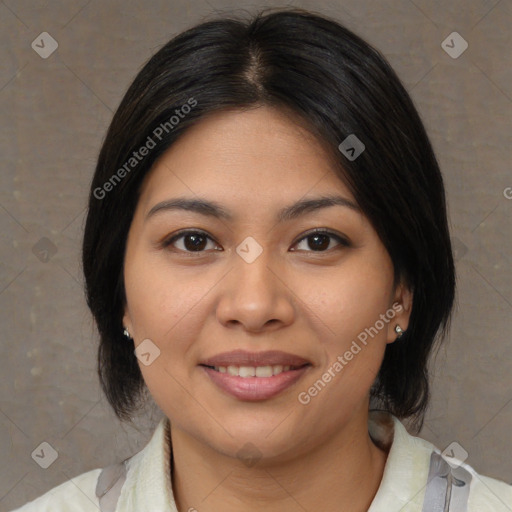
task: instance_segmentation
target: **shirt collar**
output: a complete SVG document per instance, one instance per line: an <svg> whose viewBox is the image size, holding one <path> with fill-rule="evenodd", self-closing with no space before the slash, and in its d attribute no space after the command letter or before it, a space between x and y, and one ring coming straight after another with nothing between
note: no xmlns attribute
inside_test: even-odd
<svg viewBox="0 0 512 512"><path fill-rule="evenodd" d="M116 510L141 512L147 510L154 512L178 512L173 496L170 469L170 454L171 444L169 419L165 416L159 422L148 444L143 449L128 460L128 470L126 480L122 490Z"/></svg>
<svg viewBox="0 0 512 512"><path fill-rule="evenodd" d="M397 511L405 512L420 511L422 507L428 476L431 452L435 448L429 442L409 434L398 418L386 412L376 411L370 411L369 418L369 434L375 442L374 435L385 444L388 453L383 475L380 485L368 511L368 512Z"/></svg>
<svg viewBox="0 0 512 512"><path fill-rule="evenodd" d="M426 441L409 435L405 427L395 416L383 411L370 411L368 425L369 434L375 443L389 453L380 485L368 512L421 510L425 486L427 481L431 451L433 447ZM157 512L177 512L172 489L170 470L170 457L171 443L169 418L164 417L159 422L148 444L139 452L129 459L127 478L119 499L118 510L136 511L151 510Z"/></svg>

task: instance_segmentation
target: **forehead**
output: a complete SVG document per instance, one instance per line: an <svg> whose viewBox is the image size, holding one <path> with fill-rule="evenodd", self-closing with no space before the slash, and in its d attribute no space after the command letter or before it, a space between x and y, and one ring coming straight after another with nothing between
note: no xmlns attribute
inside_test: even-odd
<svg viewBox="0 0 512 512"><path fill-rule="evenodd" d="M243 208L264 208L273 204L296 200L307 194L339 192L353 201L353 197L336 170L329 154L320 142L293 117L275 109L266 106L244 111L223 111L212 114L187 130L157 161L143 183L141 194L141 203L146 209L156 202L167 199L171 195L197 195L232 204L238 200Z"/></svg>

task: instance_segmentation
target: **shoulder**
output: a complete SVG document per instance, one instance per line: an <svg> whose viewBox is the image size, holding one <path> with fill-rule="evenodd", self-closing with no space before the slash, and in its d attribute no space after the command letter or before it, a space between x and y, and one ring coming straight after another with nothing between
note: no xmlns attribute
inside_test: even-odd
<svg viewBox="0 0 512 512"><path fill-rule="evenodd" d="M382 480L369 512L413 512L443 510L436 507L446 499L450 500L450 510L458 510L456 504L466 503L466 508L459 509L468 512L512 512L512 486L500 480L479 474L473 467L453 457L443 456L441 450L426 440L408 433L404 425L395 417L380 412L372 414L369 424L369 431L372 438L379 445L388 450L388 456Z"/></svg>
<svg viewBox="0 0 512 512"><path fill-rule="evenodd" d="M55 487L39 497L10 512L98 512L99 508L99 503L95 493L96 485L101 469L95 469L79 475Z"/></svg>
<svg viewBox="0 0 512 512"><path fill-rule="evenodd" d="M467 512L512 512L512 486L501 480L479 474L472 466L459 460L443 455L440 449L426 440L416 437L410 436L415 450L422 455L423 459L428 456L429 462L433 453L439 454L444 461L444 468L450 472L452 476L451 507L460 500L467 501ZM470 484L467 494L463 492L464 482ZM446 479L442 470L438 477Z"/></svg>
<svg viewBox="0 0 512 512"><path fill-rule="evenodd" d="M468 503L468 512L510 512L512 509L512 486L503 481L479 474L470 466L464 466L471 472L473 477L470 488L471 490Z"/></svg>
<svg viewBox="0 0 512 512"><path fill-rule="evenodd" d="M422 439L411 436L413 440L412 445L425 457L428 453L429 457L436 452L444 461L444 469L451 473L451 479L452 485L450 506L454 506L459 501L467 501L467 512L512 512L512 486L503 481L480 474L470 465L454 458L448 458L447 454L443 456L439 448ZM466 493L462 490L466 482L470 486ZM436 476L446 479L446 475L442 476L443 470ZM427 484L430 478L429 474Z"/></svg>

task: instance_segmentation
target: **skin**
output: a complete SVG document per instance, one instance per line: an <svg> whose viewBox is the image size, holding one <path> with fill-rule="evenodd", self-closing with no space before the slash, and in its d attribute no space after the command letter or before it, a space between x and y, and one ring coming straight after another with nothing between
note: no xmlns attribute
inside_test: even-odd
<svg viewBox="0 0 512 512"><path fill-rule="evenodd" d="M246 111L227 111L210 116L192 127L158 160L144 182L128 237L124 272L127 302L123 321L137 346L148 337L161 353L148 367L138 361L145 381L155 401L170 420L173 452L172 484L179 511L194 507L199 511L367 511L381 482L387 454L372 443L367 431L369 391L381 364L386 344L396 341L395 325L407 330L413 295L401 284L394 288L392 260L364 214L339 204L314 211L290 221L276 222L276 211L301 199L336 193L355 203L354 198L335 171L320 143L290 117L266 106ZM254 351L279 350L302 356L313 364L297 383L272 399L253 402L236 399L217 388L198 364L207 357L235 349ZM376 322L396 302L403 308L306 406L298 402L298 393L308 390L365 329ZM145 219L155 204L179 196L214 200L233 213L233 221L177 210L162 211ZM194 252L190 237L182 237L166 247L161 243L184 228L205 231L210 238L202 239L201 252ZM261 255L250 265L237 254L236 247L249 235L264 249ZM348 247L333 237L316 244L306 231L320 227L347 238ZM236 454L249 442L259 457L252 465L245 464Z"/></svg>

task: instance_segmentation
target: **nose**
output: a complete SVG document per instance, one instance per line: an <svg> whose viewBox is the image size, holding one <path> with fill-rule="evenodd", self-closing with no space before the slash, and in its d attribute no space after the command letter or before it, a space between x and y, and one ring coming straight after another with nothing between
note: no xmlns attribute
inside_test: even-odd
<svg viewBox="0 0 512 512"><path fill-rule="evenodd" d="M260 256L250 263L241 258L237 253L233 254L233 265L232 269L219 284L220 299L217 304L217 318L225 327L232 328L236 326L253 333L276 330L292 323L295 314L292 289L287 283L283 268L270 260L268 253L264 249Z"/></svg>

